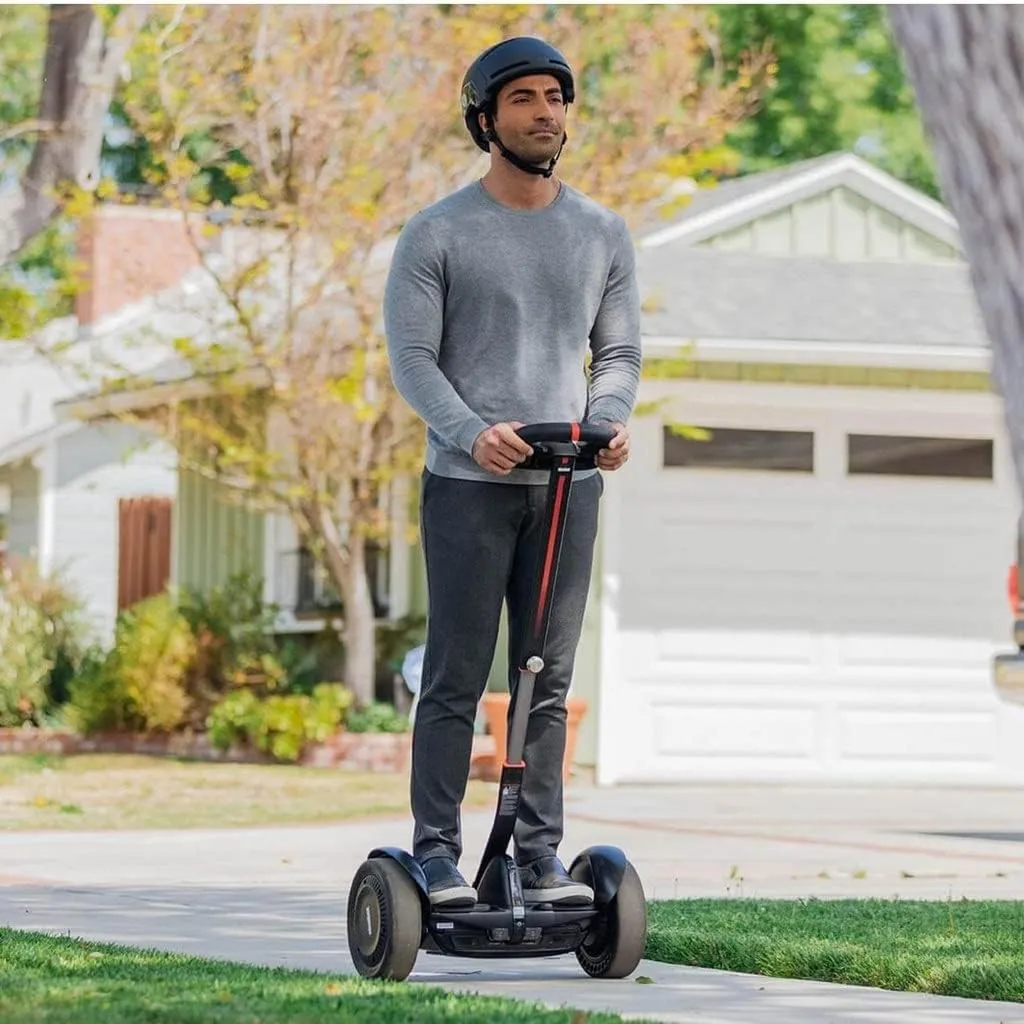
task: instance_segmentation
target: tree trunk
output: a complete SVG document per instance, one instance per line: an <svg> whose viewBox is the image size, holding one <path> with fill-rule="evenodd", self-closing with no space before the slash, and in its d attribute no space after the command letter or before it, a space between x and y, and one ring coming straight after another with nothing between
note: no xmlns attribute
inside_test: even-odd
<svg viewBox="0 0 1024 1024"><path fill-rule="evenodd" d="M374 700L376 672L376 619L367 572L364 539L360 536L350 540L347 585L344 592L344 623L346 680L352 689L359 704L364 706Z"/></svg>
<svg viewBox="0 0 1024 1024"><path fill-rule="evenodd" d="M926 128L931 139L944 198L959 226L984 324L992 346L994 383L1002 398L1019 488L1024 489L1024 20L1018 7L990 5L897 5L889 8L894 34L902 50Z"/></svg>
<svg viewBox="0 0 1024 1024"><path fill-rule="evenodd" d="M376 671L376 626L375 613L367 574L364 537L352 536L344 552L341 547L334 524L322 524L321 535L325 565L342 594L344 624L343 637L345 648L345 683L352 691L358 706L363 707L374 700Z"/></svg>
<svg viewBox="0 0 1024 1024"><path fill-rule="evenodd" d="M118 16L108 35L94 6L88 5L52 5L49 12L48 32L38 118L40 134L23 180L0 203L0 261L7 259L47 225L61 207L55 189L69 183L90 191L97 185L105 118L111 101L116 78L135 30L145 15L145 7L128 5Z"/></svg>

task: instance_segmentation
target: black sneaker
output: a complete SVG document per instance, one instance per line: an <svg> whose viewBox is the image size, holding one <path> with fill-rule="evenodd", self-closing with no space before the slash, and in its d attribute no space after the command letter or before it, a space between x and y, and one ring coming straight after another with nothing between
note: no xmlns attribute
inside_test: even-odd
<svg viewBox="0 0 1024 1024"><path fill-rule="evenodd" d="M594 897L593 890L588 886L572 879L558 858L553 855L539 859L525 866L519 868L523 889L523 898L525 904L550 903L574 906L592 904Z"/></svg>
<svg viewBox="0 0 1024 1024"><path fill-rule="evenodd" d="M477 891L466 882L453 859L443 856L434 856L422 862L422 866L427 879L430 905L441 905L445 907L473 907L477 901Z"/></svg>

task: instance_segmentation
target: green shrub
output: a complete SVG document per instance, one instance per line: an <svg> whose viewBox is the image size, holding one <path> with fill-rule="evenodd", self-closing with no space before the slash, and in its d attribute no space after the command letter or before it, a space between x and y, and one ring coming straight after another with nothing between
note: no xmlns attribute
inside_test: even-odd
<svg viewBox="0 0 1024 1024"><path fill-rule="evenodd" d="M29 559L13 559L0 570L0 591L13 604L31 607L39 616L38 622L42 648L50 665L44 681L45 696L42 704L32 717L35 722L53 715L68 698L68 682L75 672L87 643L88 625L81 602L57 573L40 574L36 565Z"/></svg>
<svg viewBox="0 0 1024 1024"><path fill-rule="evenodd" d="M323 677L321 664L323 657L316 647L307 647L289 636L281 642L277 659L287 679L287 688L289 692L310 694ZM332 632L328 629L326 645L330 643Z"/></svg>
<svg viewBox="0 0 1024 1024"><path fill-rule="evenodd" d="M308 724L308 735L314 742L323 742L343 726L354 699L352 691L344 685L339 683L324 682L315 686L312 691Z"/></svg>
<svg viewBox="0 0 1024 1024"><path fill-rule="evenodd" d="M250 738L256 748L281 761L298 761L306 742L306 727L310 698L299 694L273 695L261 701L259 718Z"/></svg>
<svg viewBox="0 0 1024 1024"><path fill-rule="evenodd" d="M260 699L249 689L234 691L211 709L206 724L210 741L215 748L225 750L234 745L249 742L260 721Z"/></svg>
<svg viewBox="0 0 1024 1024"><path fill-rule="evenodd" d="M277 608L263 602L262 581L248 572L232 575L224 584L203 591L193 588L183 588L178 595L178 607L191 629L197 644L196 656L189 675L189 692L195 703L195 717L201 721L206 717L211 706L237 685L253 685L269 689L279 689L288 679L278 657L273 629Z"/></svg>
<svg viewBox="0 0 1024 1024"><path fill-rule="evenodd" d="M189 708L189 697L186 690L187 673L196 656L196 642L188 623L175 607L168 595L162 594L143 601L122 613L117 626L116 668L135 713L145 729L170 732L184 721Z"/></svg>
<svg viewBox="0 0 1024 1024"><path fill-rule="evenodd" d="M236 690L213 708L207 719L210 741L218 749L227 749L234 744L247 744L281 761L297 761L309 743L326 741L341 726L352 700L351 692L340 684L322 683L314 687L311 694L274 694L261 698L250 690Z"/></svg>
<svg viewBox="0 0 1024 1024"><path fill-rule="evenodd" d="M44 616L35 606L0 588L0 726L10 727L37 721L47 705L46 685L53 663L48 654L47 622Z"/></svg>
<svg viewBox="0 0 1024 1024"><path fill-rule="evenodd" d="M358 733L374 732L403 733L409 730L408 717L397 711L393 705L381 702L373 702L363 708L350 710L345 720L345 727L349 732Z"/></svg>
<svg viewBox="0 0 1024 1024"><path fill-rule="evenodd" d="M137 716L121 675L117 672L115 652L108 653L98 646L92 646L85 651L68 686L68 699L64 711L65 722L70 728L84 734L102 731L119 731L138 727Z"/></svg>
<svg viewBox="0 0 1024 1024"><path fill-rule="evenodd" d="M163 594L148 599L122 612L117 621L114 648L105 654L95 648L87 652L77 673L69 685L68 721L75 729L85 732L114 729L173 731L185 721L189 708L189 698L186 688L187 673L195 657L196 644L187 622L177 611L168 595Z"/></svg>

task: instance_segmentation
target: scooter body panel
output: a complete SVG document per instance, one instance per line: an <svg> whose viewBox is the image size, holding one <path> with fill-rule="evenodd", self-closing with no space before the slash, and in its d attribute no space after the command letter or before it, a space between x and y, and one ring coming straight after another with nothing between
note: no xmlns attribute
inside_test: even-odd
<svg viewBox="0 0 1024 1024"><path fill-rule="evenodd" d="M591 886L594 891L596 904L600 907L607 906L617 895L625 873L627 862L626 854L618 847L607 845L594 845L580 852L569 867L570 876Z"/></svg>

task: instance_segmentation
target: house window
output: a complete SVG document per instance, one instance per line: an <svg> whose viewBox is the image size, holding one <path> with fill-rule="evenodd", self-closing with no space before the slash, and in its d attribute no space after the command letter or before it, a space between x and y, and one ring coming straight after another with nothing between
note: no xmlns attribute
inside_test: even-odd
<svg viewBox="0 0 1024 1024"><path fill-rule="evenodd" d="M814 434L809 431L701 427L708 437L700 439L686 438L667 426L663 428L663 462L666 467L705 468L783 472L814 472Z"/></svg>
<svg viewBox="0 0 1024 1024"><path fill-rule="evenodd" d="M343 602L329 575L308 550L302 547L298 552L298 569L296 613L300 615L342 614ZM367 543L366 557L371 596L377 618L386 618L390 609L389 594L389 561L387 551L371 543Z"/></svg>
<svg viewBox="0 0 1024 1024"><path fill-rule="evenodd" d="M904 476L979 479L991 480L993 476L993 441L984 439L854 434L847 437L847 462L849 475Z"/></svg>

